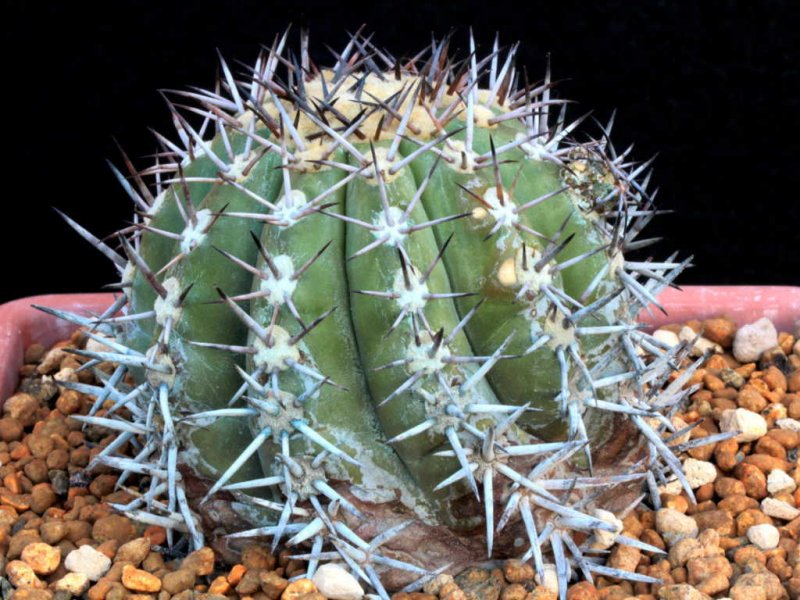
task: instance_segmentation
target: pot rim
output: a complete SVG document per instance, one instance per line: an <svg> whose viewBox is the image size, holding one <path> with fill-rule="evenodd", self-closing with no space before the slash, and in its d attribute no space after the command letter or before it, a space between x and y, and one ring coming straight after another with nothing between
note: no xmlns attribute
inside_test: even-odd
<svg viewBox="0 0 800 600"><path fill-rule="evenodd" d="M702 319L723 315L733 318L739 325L765 317L769 318L779 331L794 331L800 324L800 286L714 285L687 285L679 289L667 288L657 297L668 313L663 313L653 306L639 314L638 320L651 330L668 323L684 322L690 319ZM29 296L0 304L0 404L15 391L18 380L18 372L23 363L25 350L31 343L39 343L47 347L67 337L76 329L75 325L36 309L32 304L87 314L99 314L113 302L117 295L112 293L66 293Z"/></svg>

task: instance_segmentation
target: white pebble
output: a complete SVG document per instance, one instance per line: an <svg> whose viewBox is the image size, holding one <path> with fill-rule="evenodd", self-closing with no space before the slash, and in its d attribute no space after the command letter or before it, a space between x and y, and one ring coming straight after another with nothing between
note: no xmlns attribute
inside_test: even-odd
<svg viewBox="0 0 800 600"><path fill-rule="evenodd" d="M768 524L758 524L750 527L747 531L747 539L761 550L770 550L776 548L780 538L780 534L778 530L775 526Z"/></svg>
<svg viewBox="0 0 800 600"><path fill-rule="evenodd" d="M793 478L784 471L779 469L775 469L767 476L767 488L770 494L776 494L782 492L793 492L797 486Z"/></svg>
<svg viewBox="0 0 800 600"><path fill-rule="evenodd" d="M653 337L663 343L671 347L677 346L680 342L678 335L671 331L663 329L658 329L653 333Z"/></svg>
<svg viewBox="0 0 800 600"><path fill-rule="evenodd" d="M615 542L618 535L622 532L624 525L622 521L615 516L612 512L602 509L597 508L593 510L593 516L610 524L615 527L615 531L611 532L599 529L593 530L594 538L591 548L598 550L608 550Z"/></svg>
<svg viewBox="0 0 800 600"><path fill-rule="evenodd" d="M702 336L697 337L697 334L691 327L685 326L680 330L678 336L680 340L686 342L691 342L694 340L691 353L694 356L702 356L706 351L710 350L716 353L722 353L723 349L720 345L713 342Z"/></svg>
<svg viewBox="0 0 800 600"><path fill-rule="evenodd" d="M716 468L711 462L698 460L693 458L688 458L683 464L683 470L689 484L692 489L696 489L703 485L714 482L718 474Z"/></svg>
<svg viewBox="0 0 800 600"><path fill-rule="evenodd" d="M795 419L787 418L782 419L778 419L775 423L779 429L782 429L796 432L800 432L800 421Z"/></svg>
<svg viewBox="0 0 800 600"><path fill-rule="evenodd" d="M766 434L767 430L767 424L765 419L760 415L752 411L742 408L728 409L723 412L720 424L720 428L722 432L741 431L734 439L739 442L744 442L757 440Z"/></svg>
<svg viewBox="0 0 800 600"><path fill-rule="evenodd" d="M59 370L53 377L55 381L60 382L66 381L71 382L78 382L78 376L73 368L67 367Z"/></svg>
<svg viewBox="0 0 800 600"><path fill-rule="evenodd" d="M665 484L658 486L658 490L660 494L678 495L682 492L683 488L681 482L677 478L670 481Z"/></svg>
<svg viewBox="0 0 800 600"><path fill-rule="evenodd" d="M87 545L83 545L79 549L71 551L65 558L64 565L67 570L72 572L85 574L92 581L97 581L111 568L111 560L104 554Z"/></svg>
<svg viewBox="0 0 800 600"><path fill-rule="evenodd" d="M115 350L109 346L91 337L87 339L85 345L85 350L93 352L115 352ZM109 337L104 335L95 333L96 336L100 338L106 338Z"/></svg>
<svg viewBox="0 0 800 600"><path fill-rule="evenodd" d="M768 516L786 520L792 520L799 516L800 516L800 510L783 501L773 498L765 498L761 503L762 511Z"/></svg>
<svg viewBox="0 0 800 600"><path fill-rule="evenodd" d="M70 572L54 583L54 591L63 591L68 592L73 596L79 597L87 591L90 586L90 581L86 574L82 573Z"/></svg>
<svg viewBox="0 0 800 600"><path fill-rule="evenodd" d="M678 333L678 337L680 341L685 342L690 342L694 340L698 337L698 333L695 330L688 326L683 326Z"/></svg>
<svg viewBox="0 0 800 600"><path fill-rule="evenodd" d="M776 328L768 318L764 317L754 322L746 325L739 328L736 333L733 344L733 353L735 358L742 363L754 362L758 360L763 352L774 347L778 344Z"/></svg>
<svg viewBox="0 0 800 600"><path fill-rule="evenodd" d="M360 600L364 595L364 590L356 579L348 572L338 565L333 563L328 563L319 567L314 574L312 580L322 595L332 600Z"/></svg>
<svg viewBox="0 0 800 600"><path fill-rule="evenodd" d="M769 406L769 415L771 419L777 420L786 418L788 414L787 406L780 402L778 403L774 403Z"/></svg>
<svg viewBox="0 0 800 600"><path fill-rule="evenodd" d="M724 350L722 346L704 337L700 337L695 343L692 354L695 356L701 356L709 350L717 354L722 354Z"/></svg>
<svg viewBox="0 0 800 600"><path fill-rule="evenodd" d="M559 591L558 577L555 565L551 563L544 563L544 581L540 581L538 574L534 576L534 579L537 584L543 586L552 592L557 595Z"/></svg>
<svg viewBox="0 0 800 600"><path fill-rule="evenodd" d="M656 530L659 532L666 543L671 546L682 539L689 538L696 538L698 534L699 529L696 521L692 518L683 514L676 510L668 508L664 508L657 511L655 520Z"/></svg>

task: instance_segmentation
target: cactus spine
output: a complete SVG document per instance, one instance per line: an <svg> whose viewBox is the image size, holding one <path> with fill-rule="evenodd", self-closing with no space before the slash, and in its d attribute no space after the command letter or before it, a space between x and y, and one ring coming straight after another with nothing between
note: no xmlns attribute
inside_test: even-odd
<svg viewBox="0 0 800 600"><path fill-rule="evenodd" d="M573 136L584 117L568 122L565 102L554 96L549 70L541 82L531 83L514 65L516 46L479 55L472 39L466 57L452 56L448 36L411 59L397 59L357 32L328 69L316 68L303 33L299 56L287 50L285 34L238 80L223 59L216 89L173 93L197 106L169 104L179 140L157 136L162 149L153 167L125 176L112 167L142 217L118 234L114 248L65 217L77 231L113 261L121 275L119 300L99 319L57 313L93 329L110 351L81 350L88 359L119 365L95 392L97 403L83 421L118 430L120 443L139 443L135 460L118 457L112 444L94 460L150 482L141 497L119 509L134 517L167 527L171 544L181 534L200 546L207 527L232 507L251 524L228 538L264 537L308 560L308 575L324 560L339 560L386 598L386 588L417 589L435 573L487 557L516 556L532 561L541 579L552 562L564 597L570 576L603 574L650 582L652 578L605 567L597 554L614 541L659 550L622 536L615 516L645 483L658 507L658 485L677 477L692 497L679 462L671 416L686 394L682 387L698 363L662 389L688 348L670 348L637 327L635 319L689 261L631 261L623 254L651 243L636 237L656 212L648 188L649 167L613 150L606 125L600 138L579 142Z"/></svg>

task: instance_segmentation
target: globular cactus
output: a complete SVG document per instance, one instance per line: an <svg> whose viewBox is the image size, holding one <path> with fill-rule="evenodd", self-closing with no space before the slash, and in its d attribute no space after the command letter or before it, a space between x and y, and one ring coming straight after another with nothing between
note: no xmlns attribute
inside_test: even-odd
<svg viewBox="0 0 800 600"><path fill-rule="evenodd" d="M118 244L100 240L66 217L81 234L113 261L121 275L118 301L98 318L57 313L90 328L98 343L80 354L119 365L100 387L64 382L98 398L84 422L114 428L120 435L94 461L144 478L144 493L120 511L168 529L170 544L184 533L198 546L213 528L227 527L227 538L263 537L307 560L310 575L322 561L339 560L386 598L386 589L417 589L435 573L487 559L514 556L531 561L541 579L553 567L564 599L570 576L600 574L654 582L650 577L604 567L603 552L614 542L659 550L621 534L620 514L642 499L643 488L658 507L658 486L677 477L692 497L676 453L684 448L670 418L686 394L684 387L697 363L666 385L688 348L668 346L644 332L635 319L689 262L628 259L624 253L652 243L637 236L656 213L648 186L649 162L636 163L610 145L610 122L596 139L577 140L579 120L566 119L566 102L555 97L549 71L537 82L514 66L515 46L479 54L471 37L466 55L455 56L448 36L409 59L396 58L357 32L327 70L314 65L303 33L299 54L287 50L285 34L237 79L223 59L216 89L170 92L191 107L168 101L179 139L162 137L155 165L139 173L125 158L130 177L111 167L137 208L133 224L117 233ZM134 460L114 454L125 441L137 445ZM232 514L249 526L230 532Z"/></svg>

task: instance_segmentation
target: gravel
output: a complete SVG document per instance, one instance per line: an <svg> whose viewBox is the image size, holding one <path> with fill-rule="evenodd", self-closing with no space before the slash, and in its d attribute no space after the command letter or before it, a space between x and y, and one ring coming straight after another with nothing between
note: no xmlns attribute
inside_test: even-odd
<svg viewBox="0 0 800 600"><path fill-rule="evenodd" d="M740 432L735 439L739 442L745 442L757 440L766 434L767 430L767 424L765 419L759 414L745 408L737 408L724 411L719 425L721 432L727 432L736 431Z"/></svg>
<svg viewBox="0 0 800 600"><path fill-rule="evenodd" d="M778 342L778 333L775 327L769 319L762 318L754 322L744 325L737 330L733 343L733 354L736 359L742 363L755 362L761 357L762 353L776 346Z"/></svg>
<svg viewBox="0 0 800 600"><path fill-rule="evenodd" d="M340 566L330 562L319 567L315 573L312 580L321 594L332 600L360 600L364 595L364 590L356 578Z"/></svg>
<svg viewBox="0 0 800 600"><path fill-rule="evenodd" d="M654 333L657 338L671 345L691 334L715 352L685 385L697 387L672 421L677 429L698 423L680 442L736 430L736 438L692 448L679 455L697 501L693 504L678 482L662 487L660 511L641 504L621 513L594 509L595 516L615 525L615 532L587 531L586 544L605 555L606 565L662 580L660 584L633 582L596 574L592 582L574 580L567 591L567 600L680 599L783 600L800 598L800 466L800 344L793 333L779 332L762 320L738 329L731 319L718 318L671 325ZM300 577L306 567L284 550L273 554L263 542L253 542L226 549L205 547L186 556L166 552L166 532L156 525L145 526L115 512L110 503L127 503L135 496L126 488L117 488L117 476L111 471L86 472L90 459L116 438L110 430L83 427L72 415L87 413L94 398L55 385L57 380L92 382L76 357L64 351L65 346L79 347L85 341L79 333L51 349L29 346L18 392L5 401L0 422L0 545L5 579L0 579L4 599L19 600L64 600L74 595L96 600L214 600L246 598L257 600L359 600L372 597L352 575L338 565L324 564L311 580ZM475 567L456 575L441 574L426 583L420 592L393 594L396 600L557 600L558 586L552 558L545 554L545 580L539 582L531 563L507 559L487 568ZM616 543L619 535L662 549L663 554ZM113 365L101 365L110 374ZM127 485L139 485L135 476Z"/></svg>

